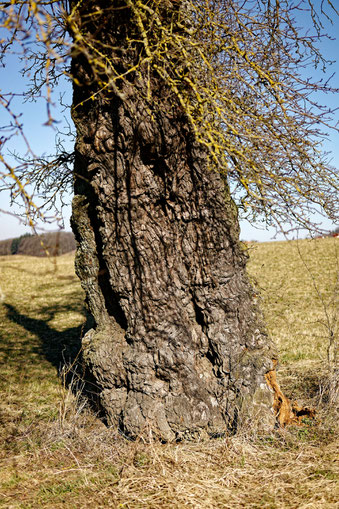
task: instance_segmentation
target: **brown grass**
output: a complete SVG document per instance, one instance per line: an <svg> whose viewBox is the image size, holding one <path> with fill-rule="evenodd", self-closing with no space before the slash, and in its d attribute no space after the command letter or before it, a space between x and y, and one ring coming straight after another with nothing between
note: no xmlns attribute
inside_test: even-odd
<svg viewBox="0 0 339 509"><path fill-rule="evenodd" d="M333 508L338 507L337 477L338 473L335 408L327 403L325 388L328 338L321 298L335 326L335 299L337 271L337 238L313 241L301 241L299 248L313 275L313 281L300 258L296 243L280 243L258 244L251 252L250 270L261 289L264 309L270 333L279 345L281 356L280 382L286 395L304 404L317 406L318 418L298 426L272 431L270 435L253 436L250 430L240 436L175 444L129 442L111 429L107 429L86 407L81 397L76 397L62 385L57 374L60 366L71 363L79 347L79 339L85 318L82 291L73 271L73 257L67 254L57 259L57 273L49 259L34 259L20 256L0 258L0 285L4 298L0 308L1 362L0 388L1 392L0 409L0 504L7 508L90 508L122 507L127 508Z"/></svg>
<svg viewBox="0 0 339 509"><path fill-rule="evenodd" d="M333 327L337 334L339 319L338 312L339 242L339 238L330 238L289 242L275 242L255 245L249 249L251 254L249 270L256 279L263 301L263 305L269 330L277 344L280 352L280 359L282 363L315 362L327 361L328 335L328 326L324 306L333 323Z"/></svg>

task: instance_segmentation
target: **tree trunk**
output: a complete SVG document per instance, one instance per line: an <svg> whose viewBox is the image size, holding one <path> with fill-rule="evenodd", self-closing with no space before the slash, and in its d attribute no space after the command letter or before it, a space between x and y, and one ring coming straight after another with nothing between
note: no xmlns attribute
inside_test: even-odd
<svg viewBox="0 0 339 509"><path fill-rule="evenodd" d="M76 271L86 292L89 309L96 324L83 338L83 357L94 384L107 421L132 437L148 434L150 430L165 441L206 431L213 434L235 429L246 416L273 424L272 395L265 382L265 373L272 369L273 351L253 303L254 295L245 272L246 256L240 245L237 212L224 177L210 170L205 152L196 141L180 105L169 102L166 88L155 75L152 80L154 108L140 92L145 85L139 75L121 83L120 91L92 101L85 100L93 93L92 85L83 85L90 72L89 65L82 55L73 57L73 74L83 86L74 85L73 116L77 131L74 198L72 223L77 242ZM129 15L120 11L118 32L119 48L126 46ZM112 34L112 47L116 45Z"/></svg>

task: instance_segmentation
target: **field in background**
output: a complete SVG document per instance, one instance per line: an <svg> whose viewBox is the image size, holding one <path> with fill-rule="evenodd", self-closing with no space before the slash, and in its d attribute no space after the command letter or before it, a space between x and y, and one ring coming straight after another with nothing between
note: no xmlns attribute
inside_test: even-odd
<svg viewBox="0 0 339 509"><path fill-rule="evenodd" d="M63 363L71 364L76 355L85 320L82 291L73 269L73 255L62 255L54 265L53 260L19 256L0 258L0 355L2 365L0 375L0 505L7 508L67 507L74 508L182 508L336 508L338 498L337 483L338 465L337 418L334 405L328 405L326 391L328 332L338 333L338 275L339 239L328 238L310 241L249 244L250 261L249 270L256 283L269 331L280 350L280 382L287 395L301 403L318 407L317 421L306 422L304 426L272 431L271 434L253 437L250 430L237 437L173 444L127 442L112 429L107 429L60 381L58 370Z"/></svg>

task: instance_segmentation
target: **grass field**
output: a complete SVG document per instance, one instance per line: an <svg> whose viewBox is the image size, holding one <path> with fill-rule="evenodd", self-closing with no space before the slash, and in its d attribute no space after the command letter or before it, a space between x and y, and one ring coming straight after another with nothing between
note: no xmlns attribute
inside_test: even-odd
<svg viewBox="0 0 339 509"><path fill-rule="evenodd" d="M327 390L327 352L330 338L333 344L338 331L338 279L339 239L328 238L310 241L250 244L249 274L255 279L269 331L280 350L280 383L287 396L317 408L317 420L305 422L305 426L276 430L268 435L252 436L250 430L240 436L194 442L171 444L128 442L114 431L105 427L86 407L81 398L76 399L63 385L57 371L63 363L70 364L77 352L85 318L82 290L73 270L73 255L65 255L57 259L56 267L51 260L17 256L0 258L0 354L1 362L0 385L0 506L8 508L116 508L306 508L339 508L338 473L337 408L333 397L330 405Z"/></svg>

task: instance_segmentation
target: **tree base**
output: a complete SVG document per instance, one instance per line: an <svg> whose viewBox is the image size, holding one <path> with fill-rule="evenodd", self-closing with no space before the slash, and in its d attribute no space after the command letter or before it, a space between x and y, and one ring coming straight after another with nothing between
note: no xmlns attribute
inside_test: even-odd
<svg viewBox="0 0 339 509"><path fill-rule="evenodd" d="M187 384L184 388L181 381L173 376L170 382L159 379L154 372L150 374L149 364L150 356L144 353L144 358L139 354L137 363L133 362L134 353L127 347L121 349L118 345L122 338L122 331L116 330L114 339L111 335L113 331L97 331L91 328L83 339L83 358L87 371L100 385L96 385L96 402L108 425L116 427L130 439L156 437L163 441L176 441L185 438L198 438L204 436L222 436L226 434L233 434L241 429L248 428L267 432L273 429L276 419L273 411L274 396L270 385L266 383L264 374L257 376L256 390L249 387L240 394L230 388L224 388L216 398L213 394L215 384L212 378L208 384L204 379L198 386L197 379L193 385L192 380L188 381L190 386L194 385L194 390L187 394ZM112 385L112 380L118 380L120 376L120 382L129 379L135 387L139 386L139 390L133 390L129 383ZM198 379L206 378L206 365L202 377ZM116 346L112 356L112 341Z"/></svg>

